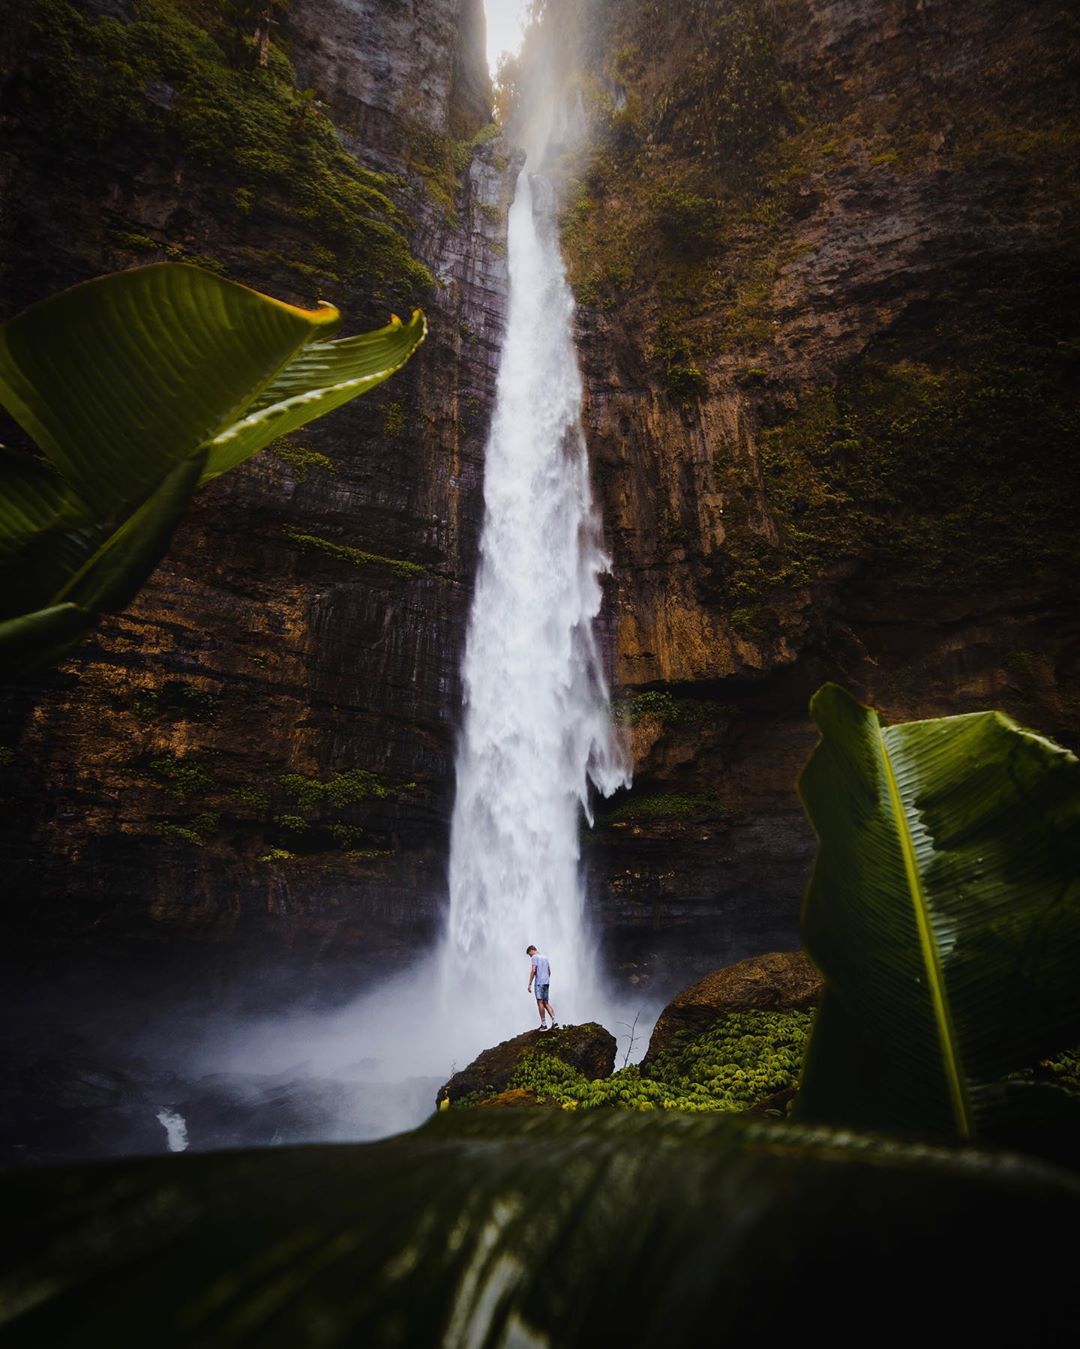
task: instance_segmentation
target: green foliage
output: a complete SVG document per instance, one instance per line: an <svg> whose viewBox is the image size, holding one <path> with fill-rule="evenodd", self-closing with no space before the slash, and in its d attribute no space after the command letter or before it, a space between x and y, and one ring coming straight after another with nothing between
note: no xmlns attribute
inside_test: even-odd
<svg viewBox="0 0 1080 1349"><path fill-rule="evenodd" d="M0 746L0 768L9 767L15 762L16 754L14 750L8 746Z"/></svg>
<svg viewBox="0 0 1080 1349"><path fill-rule="evenodd" d="M257 861L261 863L281 863L295 860L295 854L288 850L276 847L272 847L268 851L257 858Z"/></svg>
<svg viewBox="0 0 1080 1349"><path fill-rule="evenodd" d="M394 306L411 305L434 284L430 272L412 256L406 239L410 224L389 196L393 181L361 167L341 144L336 130L309 91L299 90L290 61L278 43L271 43L268 66L257 66L250 40L254 17L240 27L219 7L192 0L132 0L130 23L109 15L89 17L71 0L34 0L33 23L39 50L22 94L55 141L84 146L89 154L110 147L137 157L139 163L180 160L211 172L211 180L222 189L218 212L233 210L242 221L257 202L301 237L311 239L333 263L319 266L318 275L361 287Z"/></svg>
<svg viewBox="0 0 1080 1349"><path fill-rule="evenodd" d="M412 579L426 574L426 570L422 565L405 560L372 554L349 545L344 545L288 527L284 531L288 537L305 549L317 551L361 567L377 567L387 569L403 579Z"/></svg>
<svg viewBox="0 0 1080 1349"><path fill-rule="evenodd" d="M142 720L184 721L189 720L200 721L212 719L217 709L218 701L217 697L205 689L186 681L168 681L159 688L141 689L132 696L130 706L133 713Z"/></svg>
<svg viewBox="0 0 1080 1349"><path fill-rule="evenodd" d="M982 713L883 727L878 716L835 685L825 685L811 705L823 737L800 779L800 792L820 845L802 916L803 943L826 980L796 1107L802 1119L956 1136L991 1135L1005 1114L1015 1128L1024 1109L1023 1090L1000 1091L1000 1079L1080 1037L1075 973L1080 954L1080 760L1000 713ZM1030 1092L1032 1110L1044 1109L1045 1092Z"/></svg>
<svg viewBox="0 0 1080 1349"><path fill-rule="evenodd" d="M341 822L332 822L326 826L329 833L345 848L352 848L365 837L367 832L365 828L359 825Z"/></svg>
<svg viewBox="0 0 1080 1349"><path fill-rule="evenodd" d="M232 792L233 798L242 806L258 814L265 813L269 808L271 799L269 793L251 784L242 784Z"/></svg>
<svg viewBox="0 0 1080 1349"><path fill-rule="evenodd" d="M951 1342L995 1343L1035 1331L1068 1331L1075 1255L1070 1242L1078 1191L1074 1177L1016 1156L927 1147L838 1130L806 1129L746 1118L671 1113L449 1110L417 1132L372 1144L279 1147L101 1161L81 1166L14 1168L0 1179L8 1242L4 1261L9 1340L26 1345L108 1345L120 1349L166 1342L240 1349L257 1339L268 1349L306 1345L477 1346L699 1345L715 1340L719 1326L751 1338L788 1306L817 1326L839 1316L858 1328L881 1324L915 1344L930 1324ZM951 1278L961 1291L942 1297L942 1281Z"/></svg>
<svg viewBox="0 0 1080 1349"><path fill-rule="evenodd" d="M207 793L214 787L214 779L199 760L193 757L181 757L170 752L150 760L149 766L152 771L167 782L172 793L182 800Z"/></svg>
<svg viewBox="0 0 1080 1349"><path fill-rule="evenodd" d="M371 799L384 799L397 793L414 789L414 782L390 786L369 770L352 769L342 772L333 772L324 780L296 774L285 774L280 777L279 783L307 815L324 806L340 809Z"/></svg>
<svg viewBox="0 0 1080 1349"><path fill-rule="evenodd" d="M380 384L409 359L426 330L419 310L407 326L395 319L383 330L337 341L321 340L341 316L329 304L306 312L191 266L164 263L98 278L32 306L0 327L0 399L41 450L42 459L9 455L0 462L0 658L17 669L48 663L70 650L100 612L124 608L157 565L197 487L236 466L275 439Z"/></svg>
<svg viewBox="0 0 1080 1349"><path fill-rule="evenodd" d="M605 816L606 822L661 821L668 820L715 819L726 814L726 809L718 797L707 794L672 793L664 792L637 798L631 797L614 807Z"/></svg>
<svg viewBox="0 0 1080 1349"><path fill-rule="evenodd" d="M309 828L309 821L300 816L285 813L274 816L274 823L279 827L293 833L305 833Z"/></svg>
<svg viewBox="0 0 1080 1349"><path fill-rule="evenodd" d="M522 1058L510 1086L531 1088L541 1100L556 1101L565 1108L587 1110L607 1107L638 1110L675 1110L691 1113L740 1111L796 1083L812 1019L811 1013L749 1011L729 1014L702 1035L684 1035L643 1072L636 1064L620 1070L608 1077L591 1082L553 1053L533 1052Z"/></svg>
<svg viewBox="0 0 1080 1349"><path fill-rule="evenodd" d="M219 815L204 812L197 815L183 825L173 822L161 823L156 827L161 835L201 846L218 831L219 823Z"/></svg>
<svg viewBox="0 0 1080 1349"><path fill-rule="evenodd" d="M722 718L731 714L731 706L706 700L678 697L664 690L648 690L643 692L624 695L616 700L613 709L614 718L618 723L633 726L648 718L655 719L665 724L698 725Z"/></svg>

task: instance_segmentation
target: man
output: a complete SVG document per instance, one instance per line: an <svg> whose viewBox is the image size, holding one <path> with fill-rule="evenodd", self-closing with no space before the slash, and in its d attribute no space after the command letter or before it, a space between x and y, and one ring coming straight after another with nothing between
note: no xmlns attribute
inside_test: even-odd
<svg viewBox="0 0 1080 1349"><path fill-rule="evenodd" d="M535 979L535 996L540 1017L540 1030L547 1030L545 1014L549 1015L552 1030L559 1027L548 998L550 978L550 965L547 957L539 953L535 945L529 945L526 953L531 961L528 991L533 992Z"/></svg>

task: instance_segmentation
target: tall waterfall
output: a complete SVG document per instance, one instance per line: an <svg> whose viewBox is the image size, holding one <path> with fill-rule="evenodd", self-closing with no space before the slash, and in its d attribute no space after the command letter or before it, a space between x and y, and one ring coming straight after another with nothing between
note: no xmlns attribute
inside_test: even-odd
<svg viewBox="0 0 1080 1349"><path fill-rule="evenodd" d="M527 944L534 943L549 957L552 968L551 1001L561 1022L598 1015L594 949L584 919L584 893L579 868L579 828L589 809L589 781L606 796L630 779L614 729L593 627L601 602L600 575L608 568L591 493L586 449L580 418L581 382L572 335L573 302L559 250L551 188L543 179L521 171L508 223L509 312L485 467L485 508L479 568L463 667L465 713L457 760L457 792L452 824L449 923L442 957L449 998L467 1004L471 1020L479 1012L490 1027L487 1044L536 1024L535 1006L527 998Z"/></svg>

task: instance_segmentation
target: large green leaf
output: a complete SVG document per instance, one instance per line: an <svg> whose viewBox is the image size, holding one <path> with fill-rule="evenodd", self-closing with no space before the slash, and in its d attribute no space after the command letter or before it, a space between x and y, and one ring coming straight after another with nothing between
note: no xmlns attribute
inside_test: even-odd
<svg viewBox="0 0 1080 1349"><path fill-rule="evenodd" d="M819 851L803 910L803 943L825 977L826 986L809 1047L797 1104L800 1119L970 1136L989 1127L1003 1100L997 1080L1080 1037L1080 764L1071 753L995 712L889 726L836 685L825 685L811 704L822 738L800 780L801 797L819 838ZM1009 1109L1015 1114L1018 1092L1009 1095ZM1045 1092L1030 1095L1042 1109Z"/></svg>
<svg viewBox="0 0 1080 1349"><path fill-rule="evenodd" d="M197 1346L202 1349L372 1345L488 1349L498 1346L646 1346L712 1343L719 1331L784 1338L788 1314L823 1331L842 1326L998 1331L1020 1317L1033 1333L1046 1319L1038 1312L1066 1300L1074 1261L1066 1233L1076 1220L1080 1186L1068 1175L1015 1156L910 1146L859 1135L723 1118L613 1111L580 1117L558 1111L508 1112L448 1112L417 1133L377 1144L186 1156L17 1174L0 1183L6 1275L0 1278L0 1339L6 1345Z"/></svg>
<svg viewBox="0 0 1080 1349"><path fill-rule="evenodd" d="M77 640L76 619L129 601L161 556L196 486L238 464L274 439L375 386L403 365L425 335L425 322L418 310L407 325L396 319L377 332L330 342L321 339L340 321L336 308L304 311L187 264L161 264L99 278L35 305L0 328L0 399L39 445L44 463L6 456L0 468L0 621L0 660L20 666L55 658L58 648L33 636L66 631L68 648ZM59 617L24 622L70 601L78 603Z"/></svg>

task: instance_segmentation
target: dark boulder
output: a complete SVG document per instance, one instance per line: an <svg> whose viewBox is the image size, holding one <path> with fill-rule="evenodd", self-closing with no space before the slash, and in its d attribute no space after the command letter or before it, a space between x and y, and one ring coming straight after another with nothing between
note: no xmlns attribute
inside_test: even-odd
<svg viewBox="0 0 1080 1349"><path fill-rule="evenodd" d="M616 1041L610 1033L596 1022L544 1032L529 1031L484 1051L464 1069L453 1075L437 1093L437 1105L448 1099L452 1104L467 1096L479 1095L493 1097L506 1091L522 1057L531 1052L554 1054L591 1080L610 1075L614 1068Z"/></svg>
<svg viewBox="0 0 1080 1349"><path fill-rule="evenodd" d="M777 952L749 958L711 973L695 984L679 993L663 1010L653 1031L643 1065L651 1063L659 1053L668 1048L680 1032L703 1033L728 1013L750 1010L781 1011L809 1009L816 1004L823 985L820 973L803 952Z"/></svg>

